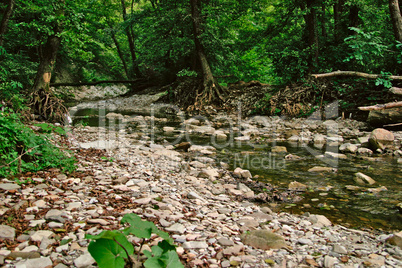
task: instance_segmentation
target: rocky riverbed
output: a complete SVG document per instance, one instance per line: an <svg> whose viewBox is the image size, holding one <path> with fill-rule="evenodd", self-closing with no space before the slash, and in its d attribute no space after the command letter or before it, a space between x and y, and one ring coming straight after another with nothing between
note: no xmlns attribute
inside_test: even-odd
<svg viewBox="0 0 402 268"><path fill-rule="evenodd" d="M233 173L225 163L217 163L210 157L212 148L205 146L189 146L184 150L194 154L189 162L185 152L179 152L171 143L157 144L141 131L113 130L95 127L73 128L67 139L62 140L78 157L78 171L73 174L64 174L59 170L51 170L35 174L27 174L27 178L19 178L19 183L2 178L0 185L0 212L2 216L0 231L1 246L0 263L6 267L86 267L97 266L87 251L89 241L84 238L85 234L96 234L102 231L122 228L119 222L124 214L133 212L145 219L155 222L159 228L170 233L177 245L177 251L183 263L189 267L395 267L402 267L401 233L371 232L347 228L331 223L326 217L307 213L301 216L281 212L276 213L267 207L262 207L252 202L257 195L247 185L253 175L248 170L238 169ZM208 135L226 134L194 121L191 128L199 133L209 130ZM239 138L255 136L248 126ZM304 129L288 137L296 136L302 140ZM156 242L152 239L144 250ZM339 142L339 138L333 138L329 142ZM164 131L176 131L175 127ZM132 242L139 242L133 236ZM395 147L391 153L397 152Z"/></svg>

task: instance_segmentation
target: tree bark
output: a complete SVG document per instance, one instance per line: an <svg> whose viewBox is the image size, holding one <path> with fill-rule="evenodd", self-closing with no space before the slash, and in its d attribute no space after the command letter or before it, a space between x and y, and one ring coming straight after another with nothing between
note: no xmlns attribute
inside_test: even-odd
<svg viewBox="0 0 402 268"><path fill-rule="evenodd" d="M340 76L344 76L361 77L369 79L375 79L383 77L383 75L379 74L371 74L353 71L334 71L334 72L319 74L313 74L311 75L315 78L322 78ZM402 76L398 76L392 75L388 77L388 78L392 80L402 80Z"/></svg>
<svg viewBox="0 0 402 268"><path fill-rule="evenodd" d="M316 4L316 0L306 0L307 8L307 14L305 15L305 19L308 38L308 46L313 49L312 55L310 56L308 60L309 68L309 72L310 74L313 69L315 65L316 66L318 61L319 51L319 45L318 38L317 25Z"/></svg>
<svg viewBox="0 0 402 268"><path fill-rule="evenodd" d="M195 46L196 51L200 65L202 70L203 78L203 92L197 95L196 105L198 101L201 106L206 103L210 103L219 99L223 100L223 97L221 93L221 88L212 73L209 63L205 54L204 48L199 38L201 34L201 25L200 4L200 0L190 0L192 20L193 22L193 31Z"/></svg>
<svg viewBox="0 0 402 268"><path fill-rule="evenodd" d="M43 50L42 55L40 62L34 82L33 90L45 89L47 92L49 89L51 76L56 59L57 53L60 45L61 39L57 34L61 32L60 27L56 26L57 29L53 35L49 36Z"/></svg>
<svg viewBox="0 0 402 268"><path fill-rule="evenodd" d="M343 11L344 5L344 0L339 0L335 2L334 7L334 31L335 39L337 42L341 40L342 26L342 19L341 19Z"/></svg>
<svg viewBox="0 0 402 268"><path fill-rule="evenodd" d="M13 11L15 4L15 0L9 0L9 2L6 9L5 10L2 20L0 24L0 46L4 45L3 44L3 37L6 31L8 23Z"/></svg>
<svg viewBox="0 0 402 268"><path fill-rule="evenodd" d="M389 6L392 24L394 31L395 39L400 42L402 42L402 17L400 8L398 0L389 0Z"/></svg>
<svg viewBox="0 0 402 268"><path fill-rule="evenodd" d="M402 88L393 87L389 89L390 92L397 95L402 95Z"/></svg>
<svg viewBox="0 0 402 268"><path fill-rule="evenodd" d="M137 57L136 58L134 39L134 35L132 30L131 27L127 27L125 31L127 36L130 50L131 58L132 56L133 69L134 73L137 77L141 77L142 76L138 66ZM123 19L126 22L128 18L127 19L127 14L126 9L125 0L121 0L122 9Z"/></svg>
<svg viewBox="0 0 402 268"><path fill-rule="evenodd" d="M116 37L113 29L111 29L111 36L114 42L120 59L123 65L125 71L126 77L127 78L129 78L129 74L127 64L124 58L124 56L121 50L120 46Z"/></svg>
<svg viewBox="0 0 402 268"><path fill-rule="evenodd" d="M387 109L391 108L402 107L402 101L398 102L395 102L383 104L379 104L371 106L359 107L357 108L363 111L381 110Z"/></svg>

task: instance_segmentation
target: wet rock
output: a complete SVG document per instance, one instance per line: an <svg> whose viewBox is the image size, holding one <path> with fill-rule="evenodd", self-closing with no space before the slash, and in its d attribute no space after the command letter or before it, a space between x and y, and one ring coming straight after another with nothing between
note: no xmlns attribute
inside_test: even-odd
<svg viewBox="0 0 402 268"><path fill-rule="evenodd" d="M165 126L164 128L163 126L163 130L166 134L170 134L173 133L175 129L173 128L175 127L171 127Z"/></svg>
<svg viewBox="0 0 402 268"><path fill-rule="evenodd" d="M293 154L289 154L285 156L285 159L288 160L300 160L301 158L302 157Z"/></svg>
<svg viewBox="0 0 402 268"><path fill-rule="evenodd" d="M346 144L342 144L339 148L339 149L341 152L356 153L358 149L358 146L355 145L350 143L344 143Z"/></svg>
<svg viewBox="0 0 402 268"><path fill-rule="evenodd" d="M187 152L191 146L191 143L189 142L184 142L180 143L176 145L175 146L175 150L178 150Z"/></svg>
<svg viewBox="0 0 402 268"><path fill-rule="evenodd" d="M123 119L124 117L122 114L116 113L111 112L111 113L106 114L106 118L111 119Z"/></svg>
<svg viewBox="0 0 402 268"><path fill-rule="evenodd" d="M240 172L240 176L245 179L251 179L252 177L252 175L250 171L248 170L241 170Z"/></svg>
<svg viewBox="0 0 402 268"><path fill-rule="evenodd" d="M307 171L310 172L334 172L335 170L336 169L329 167L325 167L317 166L312 168L311 168Z"/></svg>
<svg viewBox="0 0 402 268"><path fill-rule="evenodd" d="M393 133L387 130L380 128L376 128L378 129L373 130L370 135L369 138L369 143L372 149L375 150L379 149L383 150L392 146L394 140L394 136Z"/></svg>
<svg viewBox="0 0 402 268"><path fill-rule="evenodd" d="M296 181L292 181L294 182L289 183L288 188L289 190L300 191L306 191L307 187L307 185L300 183Z"/></svg>
<svg viewBox="0 0 402 268"><path fill-rule="evenodd" d="M377 182L370 177L360 172L357 173L355 173L355 175L354 180L359 184L363 185L367 184L371 185L376 183Z"/></svg>
<svg viewBox="0 0 402 268"><path fill-rule="evenodd" d="M261 249L265 250L272 249L279 249L285 246L286 246L286 244L284 238L267 230L253 230L248 233L242 234L241 238L242 238L243 243L252 247Z"/></svg>
<svg viewBox="0 0 402 268"><path fill-rule="evenodd" d="M367 148L359 148L357 151L358 154L363 155L369 155L369 156L373 154L373 151Z"/></svg>
<svg viewBox="0 0 402 268"><path fill-rule="evenodd" d="M334 159L347 159L347 156L343 154L331 152L327 151L326 153L325 151L325 157L331 158Z"/></svg>
<svg viewBox="0 0 402 268"><path fill-rule="evenodd" d="M374 193L378 193L384 191L388 191L388 189L384 186L380 186L382 187L374 188L370 188L366 190L369 192Z"/></svg>
<svg viewBox="0 0 402 268"><path fill-rule="evenodd" d="M287 152L287 148L284 146L275 146L271 148L271 152L274 153L285 153Z"/></svg>
<svg viewBox="0 0 402 268"><path fill-rule="evenodd" d="M4 225L0 225L0 239L7 239L14 240L15 236L15 228L9 227L11 226Z"/></svg>

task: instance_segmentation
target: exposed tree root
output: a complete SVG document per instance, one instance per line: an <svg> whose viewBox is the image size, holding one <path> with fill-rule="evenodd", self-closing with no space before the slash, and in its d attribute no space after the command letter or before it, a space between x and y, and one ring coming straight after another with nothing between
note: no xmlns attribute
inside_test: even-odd
<svg viewBox="0 0 402 268"><path fill-rule="evenodd" d="M50 89L46 90L42 88L34 91L31 95L31 99L30 106L33 113L40 116L44 119L49 121L54 122L64 123L68 112L67 108L63 104L63 100L59 99Z"/></svg>

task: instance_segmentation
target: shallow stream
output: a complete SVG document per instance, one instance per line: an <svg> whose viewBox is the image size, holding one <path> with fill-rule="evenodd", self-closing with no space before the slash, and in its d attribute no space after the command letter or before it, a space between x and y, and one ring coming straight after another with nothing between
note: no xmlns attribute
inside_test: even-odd
<svg viewBox="0 0 402 268"><path fill-rule="evenodd" d="M325 150L306 145L286 142L262 141L257 145L242 143L235 143L230 146L223 147L211 141L211 137L203 137L199 135L190 136L192 144L201 145L213 145L217 148L215 158L218 163L222 161L228 163L232 169L239 167L250 170L254 177L258 174L258 180L275 186L286 191L290 182L296 181L307 185L307 191L299 195L303 198L298 202L278 204L275 209L295 213L302 213L307 212L325 215L334 222L350 227L360 227L388 230L402 230L402 215L396 205L402 201L402 165L397 163L396 158L392 157L359 157L349 154L347 159L339 159L334 168L334 172L308 172L310 168L317 166L329 166L330 162L316 157L314 154L323 154ZM99 120L99 111L95 109L87 109L74 112L74 123L80 123L85 125L96 126L103 125L108 126L109 120L104 118ZM176 141L180 133L167 135L162 130L163 126L178 126L178 122L174 121L156 124L155 136L157 141ZM377 183L369 187L364 186L356 190L345 189L347 185L358 186L353 179L356 172L361 172L373 178ZM272 154L270 149L274 146L283 146L287 147L287 153ZM285 154L293 154L302 158L298 160L285 160ZM380 191L383 185L387 190ZM109 111L102 111L103 116ZM371 192L370 188L378 189Z"/></svg>

